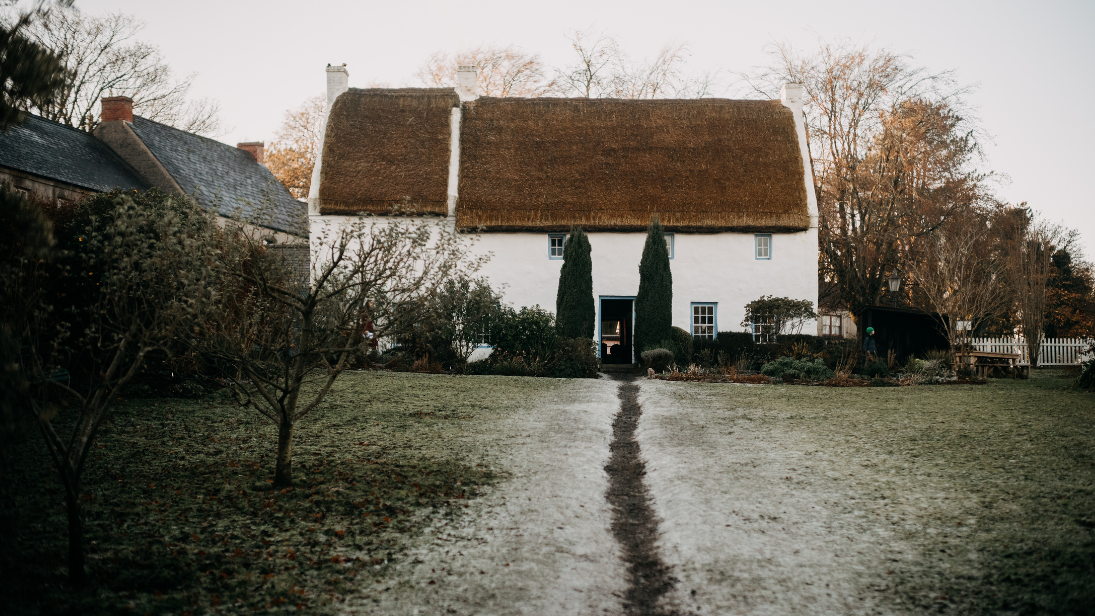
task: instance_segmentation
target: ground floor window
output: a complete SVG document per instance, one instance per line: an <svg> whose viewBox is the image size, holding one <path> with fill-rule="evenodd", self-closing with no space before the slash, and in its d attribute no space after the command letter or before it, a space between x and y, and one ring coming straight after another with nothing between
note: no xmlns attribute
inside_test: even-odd
<svg viewBox="0 0 1095 616"><path fill-rule="evenodd" d="M821 335L823 336L842 337L843 333L842 326L842 315L820 315L821 327Z"/></svg>
<svg viewBox="0 0 1095 616"><path fill-rule="evenodd" d="M774 322L769 318L758 321L754 321L750 324L754 342L760 344L771 343L775 343L777 338L777 333Z"/></svg>
<svg viewBox="0 0 1095 616"><path fill-rule="evenodd" d="M694 338L711 339L715 339L717 330L716 317L716 310L717 304L713 303L692 303L692 333Z"/></svg>

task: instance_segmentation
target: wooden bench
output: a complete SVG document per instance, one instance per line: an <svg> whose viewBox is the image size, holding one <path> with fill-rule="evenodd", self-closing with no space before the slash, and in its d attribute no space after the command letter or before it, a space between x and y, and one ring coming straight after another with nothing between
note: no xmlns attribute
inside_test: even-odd
<svg viewBox="0 0 1095 616"><path fill-rule="evenodd" d="M956 353L955 356L958 363L967 366L973 370L978 377L987 378L990 371L996 367L1009 367L1025 378L1029 376L1029 366L1019 366L1020 354L1016 353L1004 353L973 351L966 353Z"/></svg>

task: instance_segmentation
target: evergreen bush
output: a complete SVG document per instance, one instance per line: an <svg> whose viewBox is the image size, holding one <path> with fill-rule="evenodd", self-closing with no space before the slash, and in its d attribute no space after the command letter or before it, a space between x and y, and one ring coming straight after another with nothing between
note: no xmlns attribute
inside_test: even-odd
<svg viewBox="0 0 1095 616"><path fill-rule="evenodd" d="M671 337L677 348L677 353L675 359L676 363L687 366L693 362L694 342L692 335L687 331L679 327L673 326L670 331Z"/></svg>
<svg viewBox="0 0 1095 616"><path fill-rule="evenodd" d="M797 360L788 355L762 365L761 372L766 375L775 378L781 378L785 380L803 380L822 381L833 377L834 372L826 366L824 361L820 358L811 360Z"/></svg>
<svg viewBox="0 0 1095 616"><path fill-rule="evenodd" d="M644 366L653 369L657 374L665 371L673 361L674 356L671 350L664 348L654 348L640 354Z"/></svg>
<svg viewBox="0 0 1095 616"><path fill-rule="evenodd" d="M500 308L492 325L492 342L495 349L493 353L500 356L517 355L525 357L529 361L546 361L555 349L558 341L554 316L549 312L537 306L515 309L508 307Z"/></svg>
<svg viewBox="0 0 1095 616"><path fill-rule="evenodd" d="M884 361L874 361L876 362L865 363L862 369L862 374L872 378L887 378L891 376L891 372L886 362Z"/></svg>
<svg viewBox="0 0 1095 616"><path fill-rule="evenodd" d="M557 293L556 316L556 331L561 338L591 338L594 334L596 310L593 296L591 247L587 236L580 227L574 227L565 243Z"/></svg>
<svg viewBox="0 0 1095 616"><path fill-rule="evenodd" d="M639 267L640 277L639 287L635 302L634 346L643 350L653 341L665 340L671 338L672 316L672 277L668 250L663 229L656 216L648 231Z"/></svg>
<svg viewBox="0 0 1095 616"><path fill-rule="evenodd" d="M584 338L560 338L551 363L551 375L557 378L596 378L601 364L596 354L596 344L592 339Z"/></svg>

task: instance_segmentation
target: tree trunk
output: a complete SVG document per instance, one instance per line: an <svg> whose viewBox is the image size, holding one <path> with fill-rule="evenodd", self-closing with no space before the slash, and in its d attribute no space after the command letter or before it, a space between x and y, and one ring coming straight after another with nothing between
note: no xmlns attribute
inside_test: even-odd
<svg viewBox="0 0 1095 616"><path fill-rule="evenodd" d="M277 453L274 483L275 487L280 488L287 487L292 485L292 440L294 427L291 421L283 418L279 424L278 446Z"/></svg>
<svg viewBox="0 0 1095 616"><path fill-rule="evenodd" d="M1030 368L1033 369L1038 367L1038 357L1040 353L1040 348L1042 343L1041 336L1029 337L1031 336L1026 336L1029 364Z"/></svg>
<svg viewBox="0 0 1095 616"><path fill-rule="evenodd" d="M74 587L81 588L85 586L87 582L85 566L84 549L84 540L82 522L82 514L80 505L78 484L73 481L67 481L65 487L69 539L68 554L68 564L70 584Z"/></svg>

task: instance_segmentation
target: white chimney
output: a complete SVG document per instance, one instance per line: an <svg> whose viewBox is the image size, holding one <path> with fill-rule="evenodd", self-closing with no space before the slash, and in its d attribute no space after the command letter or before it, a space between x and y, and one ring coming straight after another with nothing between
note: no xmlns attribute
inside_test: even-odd
<svg viewBox="0 0 1095 616"><path fill-rule="evenodd" d="M333 104L338 96L348 90L348 71L345 64L338 66L333 66L329 64L326 68L327 82L327 107L330 108Z"/></svg>
<svg viewBox="0 0 1095 616"><path fill-rule="evenodd" d="M477 84L477 66L459 66L457 73L457 82L456 91L461 101L468 101L478 99Z"/></svg>
<svg viewBox="0 0 1095 616"><path fill-rule="evenodd" d="M801 113L803 109L804 99L803 101L804 89L803 84L791 83L787 83L782 86L780 96L782 104L796 112Z"/></svg>

